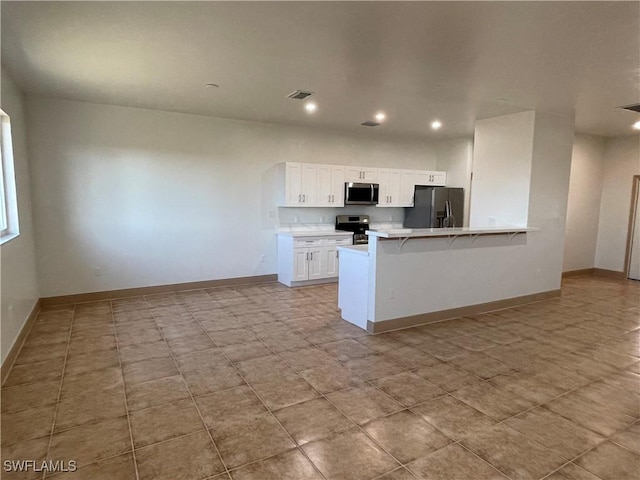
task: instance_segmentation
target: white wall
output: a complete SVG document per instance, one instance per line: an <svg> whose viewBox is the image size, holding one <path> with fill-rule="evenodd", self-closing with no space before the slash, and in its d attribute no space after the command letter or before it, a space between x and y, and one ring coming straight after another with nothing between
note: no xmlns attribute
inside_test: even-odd
<svg viewBox="0 0 640 480"><path fill-rule="evenodd" d="M27 98L38 247L38 263L43 297L124 288L276 273L276 248L274 228L279 223L293 223L297 215L300 223L330 223L339 209L276 209L273 192L266 187L268 172L279 162L292 161L430 169L437 165L432 146L426 141L388 140L273 124L224 120L200 116L31 97ZM402 209L378 209L380 221L390 217L402 219ZM93 274L98 267L103 275Z"/></svg>
<svg viewBox="0 0 640 480"><path fill-rule="evenodd" d="M563 266L563 272L592 268L594 267L604 170L603 162L606 140L602 137L580 134L575 134L572 155L569 194L567 212Z"/></svg>
<svg viewBox="0 0 640 480"><path fill-rule="evenodd" d="M535 112L528 111L509 115L477 121L475 127L473 158L473 175L469 224L474 227L515 225L516 226L527 226L529 191L534 133Z"/></svg>
<svg viewBox="0 0 640 480"><path fill-rule="evenodd" d="M624 261L628 228L633 176L640 174L640 135L634 135L608 139L604 155L604 176L600 209L595 262L595 267L620 272L624 271Z"/></svg>
<svg viewBox="0 0 640 480"><path fill-rule="evenodd" d="M0 354L3 363L39 297L36 267L29 175L29 164L27 156L26 133L22 94L6 71L2 68L1 85L1 107L9 115L11 122L20 232L18 237L0 246L1 282Z"/></svg>

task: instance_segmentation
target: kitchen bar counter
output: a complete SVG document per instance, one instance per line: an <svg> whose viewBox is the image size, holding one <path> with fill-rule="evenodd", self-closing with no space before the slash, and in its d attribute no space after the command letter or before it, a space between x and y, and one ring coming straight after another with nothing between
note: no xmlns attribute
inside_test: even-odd
<svg viewBox="0 0 640 480"><path fill-rule="evenodd" d="M527 227L497 227L482 228L420 229L389 228L368 230L369 242L366 256L352 248L340 247L339 286L339 307L342 311L342 318L374 333L489 311L552 297L559 294L561 275L561 263L552 258L541 262L537 253L546 240L546 232L542 229Z"/></svg>
<svg viewBox="0 0 640 480"><path fill-rule="evenodd" d="M439 228L417 229L375 229L366 231L367 235L383 238L409 238L432 237L472 236L479 235L506 234L523 233L537 230L529 227L495 227L475 228L463 227L461 228Z"/></svg>
<svg viewBox="0 0 640 480"><path fill-rule="evenodd" d="M318 230L310 229L308 230L278 230L277 235L287 236L296 238L297 237L316 237L339 236L351 235L354 233L352 232L337 230Z"/></svg>

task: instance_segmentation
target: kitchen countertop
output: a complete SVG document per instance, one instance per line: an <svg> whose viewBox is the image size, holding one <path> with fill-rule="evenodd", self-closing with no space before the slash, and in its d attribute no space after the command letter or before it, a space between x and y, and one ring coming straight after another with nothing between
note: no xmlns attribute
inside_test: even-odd
<svg viewBox="0 0 640 480"><path fill-rule="evenodd" d="M287 230L286 230L276 232L279 235L294 237L312 237L335 236L349 236L353 235L353 232L344 231L336 230L301 230L297 231Z"/></svg>
<svg viewBox="0 0 640 480"><path fill-rule="evenodd" d="M407 229L399 228L389 229L367 230L365 233L370 236L395 239L400 238L435 237L466 236L497 234L509 234L529 232L538 230L536 228L526 227L510 227L492 227L472 228L468 227L450 228Z"/></svg>

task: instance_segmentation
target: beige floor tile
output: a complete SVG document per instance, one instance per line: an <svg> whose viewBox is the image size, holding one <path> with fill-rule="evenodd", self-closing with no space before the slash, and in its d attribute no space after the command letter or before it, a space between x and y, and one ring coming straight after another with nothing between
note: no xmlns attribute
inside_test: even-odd
<svg viewBox="0 0 640 480"><path fill-rule="evenodd" d="M82 480L86 479L95 480L131 480L136 478L136 474L133 455L130 453L117 456L102 460L79 468L74 472L63 473L50 478L55 478L55 480Z"/></svg>
<svg viewBox="0 0 640 480"><path fill-rule="evenodd" d="M390 453L402 463L406 464L420 457L424 456L449 444L452 440L415 414L406 410L388 416L374 420L363 426L364 430Z"/></svg>
<svg viewBox="0 0 640 480"><path fill-rule="evenodd" d="M612 436L611 440L620 445L640 455L640 422L638 422L633 425L622 431Z"/></svg>
<svg viewBox="0 0 640 480"><path fill-rule="evenodd" d="M127 387L126 394L129 411L133 411L173 402L190 396L182 376L176 375L177 376L167 377L135 384Z"/></svg>
<svg viewBox="0 0 640 480"><path fill-rule="evenodd" d="M457 444L452 444L425 456L421 457L407 465L408 469L415 474L417 478L421 479L474 480L508 480L505 476L480 458Z"/></svg>
<svg viewBox="0 0 640 480"><path fill-rule="evenodd" d="M492 418L496 420L500 421L523 411L535 405L535 403L504 390L497 389L487 382L477 384L462 388L451 393L456 399L460 400Z"/></svg>
<svg viewBox="0 0 640 480"><path fill-rule="evenodd" d="M41 437L50 434L52 430L55 409L55 405L51 404L32 408L15 412L2 413L1 418L2 431L1 442L3 446Z"/></svg>
<svg viewBox="0 0 640 480"><path fill-rule="evenodd" d="M200 370L204 368L226 366L230 366L230 363L223 354L220 349L214 348L210 349L200 350L182 354L176 354L175 357L177 365L181 372L196 370Z"/></svg>
<svg viewBox="0 0 640 480"><path fill-rule="evenodd" d="M289 480L322 480L323 478L314 468L312 463L298 450L291 450L286 452L241 468L232 472L233 480L264 480L268 479Z"/></svg>
<svg viewBox="0 0 640 480"><path fill-rule="evenodd" d="M533 440L562 455L569 461L605 440L605 438L560 416L543 408L539 407L504 421L507 425Z"/></svg>
<svg viewBox="0 0 640 480"><path fill-rule="evenodd" d="M257 340L239 344L229 345L221 348L222 350L229 359L234 362L239 362L245 360L266 356L272 353L261 341Z"/></svg>
<svg viewBox="0 0 640 480"><path fill-rule="evenodd" d="M210 432L219 450L223 460L229 469L233 468L281 453L296 446L288 435L270 413L258 413L236 417L232 420L216 425Z"/></svg>
<svg viewBox="0 0 640 480"><path fill-rule="evenodd" d="M379 387L379 388L399 402L406 406L412 406L446 394L446 392L439 387L410 372L404 372L392 376L380 378L372 382Z"/></svg>
<svg viewBox="0 0 640 480"><path fill-rule="evenodd" d="M42 472L37 472L33 470L27 472L15 471L6 471L6 462L15 462L29 460L41 462L47 458L50 436L46 436L1 447L1 456L3 464L2 478L6 480L21 479L30 479L42 478Z"/></svg>
<svg viewBox="0 0 640 480"><path fill-rule="evenodd" d="M328 364L333 366L335 363L334 358L318 347L311 347L290 351L282 352L278 354L289 366L299 371Z"/></svg>
<svg viewBox="0 0 640 480"><path fill-rule="evenodd" d="M237 417L241 417L264 412L266 409L260 400L247 385L221 391L206 395L200 396L195 398L196 402L208 428L213 429L224 423L232 421Z"/></svg>
<svg viewBox="0 0 640 480"><path fill-rule="evenodd" d="M331 342L320 345L320 348L336 359L343 362L353 359L362 357L376 353L369 348L353 339L344 339L333 342Z"/></svg>
<svg viewBox="0 0 640 480"><path fill-rule="evenodd" d="M295 377L295 373L291 367L287 365L283 359L276 355L269 355L262 357L254 358L238 362L235 362L235 366L248 383L272 380L280 378L291 378Z"/></svg>
<svg viewBox="0 0 640 480"><path fill-rule="evenodd" d="M457 441L469 435L479 432L488 428L497 422L475 409L456 399L449 395L447 395L416 406L410 409L415 413L447 435L451 438Z"/></svg>
<svg viewBox="0 0 640 480"><path fill-rule="evenodd" d="M491 379L490 383L499 389L503 389L513 393L523 398L539 404L544 403L566 392L568 389L563 388L543 382L531 374L519 372L498 376Z"/></svg>
<svg viewBox="0 0 640 480"><path fill-rule="evenodd" d="M411 369L436 365L442 363L438 359L417 348L408 345L395 349L388 350L383 353L383 356L389 359L393 362L407 369Z"/></svg>
<svg viewBox="0 0 640 480"><path fill-rule="evenodd" d="M130 413L130 423L135 447L139 448L148 445L201 430L205 428L192 400L189 398L175 402Z"/></svg>
<svg viewBox="0 0 640 480"><path fill-rule="evenodd" d="M58 405L58 412L56 418L55 431L61 431L76 426L88 423L92 423L111 418L119 417L126 414L126 409L124 391L121 385L107 390L103 390L100 392L87 391L79 395L62 400Z"/></svg>
<svg viewBox="0 0 640 480"><path fill-rule="evenodd" d="M60 380L42 381L41 382L19 385L11 387L3 387L1 391L1 408L2 412L17 411L57 402L60 386Z"/></svg>
<svg viewBox="0 0 640 480"><path fill-rule="evenodd" d="M484 354L479 352L463 354L462 355L451 360L451 363L465 370L482 379L489 379L512 372L512 368L506 364Z"/></svg>
<svg viewBox="0 0 640 480"><path fill-rule="evenodd" d="M404 407L387 395L373 387L365 386L363 387L353 387L331 393L327 395L327 399L345 414L359 424L363 424L371 420L402 410Z"/></svg>
<svg viewBox="0 0 640 480"><path fill-rule="evenodd" d="M512 478L523 479L539 479L550 473L562 465L565 461L562 456L533 441L502 424L498 424L483 431L466 437L461 443L503 473Z"/></svg>
<svg viewBox="0 0 640 480"><path fill-rule="evenodd" d="M73 375L114 366L119 366L120 362L117 349L111 349L109 350L79 354L68 358L65 367L65 375Z"/></svg>
<svg viewBox="0 0 640 480"><path fill-rule="evenodd" d="M136 457L140 480L200 480L214 475L224 471L224 467L207 432L203 431L152 445L136 450Z"/></svg>
<svg viewBox="0 0 640 480"><path fill-rule="evenodd" d="M481 382L481 379L455 366L445 363L441 363L432 366L422 367L414 371L417 375L449 392L456 390L465 386L475 384Z"/></svg>
<svg viewBox="0 0 640 480"><path fill-rule="evenodd" d="M82 394L88 391L99 392L103 390L111 389L117 387L122 388L123 382L122 371L119 366L114 366L103 369L95 370L75 375L65 375L62 382L61 399L64 400L68 398Z"/></svg>
<svg viewBox="0 0 640 480"><path fill-rule="evenodd" d="M178 325L167 326L161 328L163 335L166 339L173 339L195 335L204 333L204 331L201 327L197 322L194 321L189 323L182 323Z"/></svg>
<svg viewBox="0 0 640 480"><path fill-rule="evenodd" d="M616 411L610 408L594 402L588 401L571 392L544 405L544 407L576 423L604 436L609 436L631 425L635 421L632 417Z"/></svg>
<svg viewBox="0 0 640 480"><path fill-rule="evenodd" d="M56 359L61 357L64 358L67 352L68 343L67 340L56 343L48 344L45 349L38 345L32 346L26 345L21 348L20 353L16 359L15 365L19 365Z"/></svg>
<svg viewBox="0 0 640 480"><path fill-rule="evenodd" d="M68 354L70 358L76 355L89 353L116 348L116 337L112 334L105 335L88 337L88 336L77 338L79 337L72 337L69 346Z"/></svg>
<svg viewBox="0 0 640 480"><path fill-rule="evenodd" d="M126 417L120 417L95 423L78 426L63 432L53 434L49 456L53 459L71 459L76 460L78 466L86 465L101 459L121 454L131 450L131 443L128 424Z"/></svg>
<svg viewBox="0 0 640 480"><path fill-rule="evenodd" d="M588 471L572 463L569 463L558 470L546 478L545 480L602 480Z"/></svg>
<svg viewBox="0 0 640 480"><path fill-rule="evenodd" d="M273 413L276 417L297 443L300 445L313 441L328 437L336 433L352 428L355 424L336 409L336 408L323 398L319 398L285 408Z"/></svg>
<svg viewBox="0 0 640 480"><path fill-rule="evenodd" d="M169 339L167 341L170 349L174 355L178 355L195 351L215 348L214 344L206 333L201 333L201 334Z"/></svg>
<svg viewBox="0 0 640 480"><path fill-rule="evenodd" d="M280 378L263 382L251 383L252 388L270 410L275 410L306 401L310 400L320 395L301 377L294 377L292 378Z"/></svg>
<svg viewBox="0 0 640 480"><path fill-rule="evenodd" d="M194 396L202 395L243 385L245 383L241 376L236 371L232 366L223 366L221 367L203 368L200 370L192 370L183 372L183 376L189 389Z"/></svg>
<svg viewBox="0 0 640 480"><path fill-rule="evenodd" d="M396 374L405 370L403 367L387 359L381 354L375 354L345 362L345 365L359 375L368 380L379 378Z"/></svg>
<svg viewBox="0 0 640 480"><path fill-rule="evenodd" d="M246 343L258 340L258 338L252 330L247 328L242 328L238 329L233 329L210 332L209 335L218 347L224 347L230 345Z"/></svg>
<svg viewBox="0 0 640 480"><path fill-rule="evenodd" d="M119 327L117 330L117 339L119 347L122 349L136 345L159 342L164 341L160 331L153 320L148 320L146 323L139 322L135 325L127 325L127 328Z"/></svg>
<svg viewBox="0 0 640 480"><path fill-rule="evenodd" d="M37 382L44 382L54 380L60 381L65 358L61 357L55 359L21 365L14 365L11 369L9 374L3 386L6 387Z"/></svg>
<svg viewBox="0 0 640 480"><path fill-rule="evenodd" d="M123 365L144 360L164 358L170 357L170 351L165 341L156 341L158 342L144 343L142 344L125 346L119 349L120 358Z"/></svg>
<svg viewBox="0 0 640 480"><path fill-rule="evenodd" d="M577 390L572 393L589 401L597 402L602 405L612 408L635 418L640 418L640 388L637 392L630 394L628 391L611 386L599 381L588 385Z"/></svg>
<svg viewBox="0 0 640 480"><path fill-rule="evenodd" d="M139 383L171 376L178 375L179 373L172 358L164 358L145 360L124 365L122 368L124 380L127 387Z"/></svg>
<svg viewBox="0 0 640 480"><path fill-rule="evenodd" d="M604 480L637 480L640 470L640 455L634 453L611 442L605 442L583 456L576 460L576 464L593 473Z"/></svg>
<svg viewBox="0 0 640 480"><path fill-rule="evenodd" d="M329 438L306 444L302 448L311 460L327 479L358 480L365 478L373 478L395 469L400 465L390 456L374 443L362 432L357 429L352 429L335 435Z"/></svg>
<svg viewBox="0 0 640 480"><path fill-rule="evenodd" d="M417 478L406 469L401 467L391 472L378 477L374 480L414 480Z"/></svg>
<svg viewBox="0 0 640 480"><path fill-rule="evenodd" d="M325 394L350 387L364 386L366 383L362 378L349 369L339 364L325 364L317 367L305 369L300 371L300 375L314 388L321 393Z"/></svg>

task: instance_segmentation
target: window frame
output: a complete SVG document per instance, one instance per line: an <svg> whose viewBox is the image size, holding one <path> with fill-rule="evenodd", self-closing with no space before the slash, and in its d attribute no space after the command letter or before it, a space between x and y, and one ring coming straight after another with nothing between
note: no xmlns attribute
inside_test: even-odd
<svg viewBox="0 0 640 480"><path fill-rule="evenodd" d="M18 209L15 176L15 170L10 117L4 110L0 109L0 219L0 245L1 245L19 236L19 230Z"/></svg>

